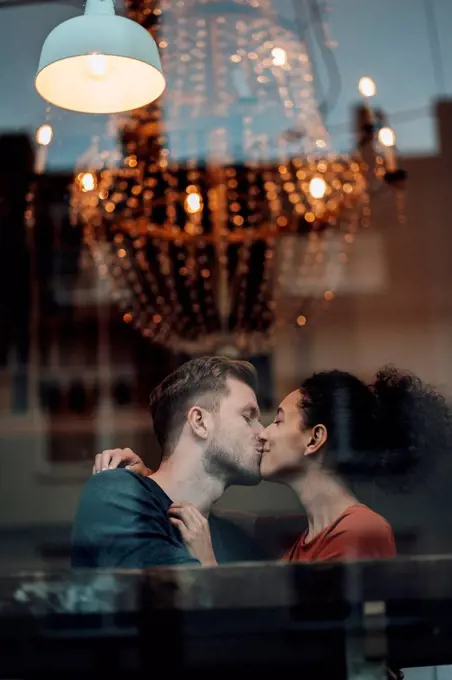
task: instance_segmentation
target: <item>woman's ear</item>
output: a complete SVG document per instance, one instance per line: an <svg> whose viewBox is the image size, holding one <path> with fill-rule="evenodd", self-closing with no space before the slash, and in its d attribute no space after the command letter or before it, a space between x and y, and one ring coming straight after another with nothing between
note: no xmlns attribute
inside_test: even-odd
<svg viewBox="0 0 452 680"><path fill-rule="evenodd" d="M320 424L313 427L311 431L311 437L305 451L305 455L311 455L316 453L326 444L327 440L327 430L325 426Z"/></svg>
<svg viewBox="0 0 452 680"><path fill-rule="evenodd" d="M193 434L202 439L207 439L211 428L211 414L200 406L194 405L196 406L191 407L187 415L187 422L189 425Z"/></svg>

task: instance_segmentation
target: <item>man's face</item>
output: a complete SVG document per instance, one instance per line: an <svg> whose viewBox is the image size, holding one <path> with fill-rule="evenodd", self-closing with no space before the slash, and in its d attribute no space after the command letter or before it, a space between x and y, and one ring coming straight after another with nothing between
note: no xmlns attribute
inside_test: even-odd
<svg viewBox="0 0 452 680"><path fill-rule="evenodd" d="M260 468L263 446L259 436L263 429L260 420L260 414L256 396L254 392L248 385L235 379L227 379L228 393L221 398L218 409L214 415L214 431L206 455L206 461L211 470L218 474L224 474L229 484L256 484L260 482Z"/></svg>
<svg viewBox="0 0 452 680"><path fill-rule="evenodd" d="M301 395L300 391L296 390L288 395L280 404L274 421L261 434L261 438L264 444L264 450L261 465L261 474L263 479L272 480L281 480L299 472L303 469L306 463L306 458L303 454L311 438L311 433L304 428L299 406Z"/></svg>

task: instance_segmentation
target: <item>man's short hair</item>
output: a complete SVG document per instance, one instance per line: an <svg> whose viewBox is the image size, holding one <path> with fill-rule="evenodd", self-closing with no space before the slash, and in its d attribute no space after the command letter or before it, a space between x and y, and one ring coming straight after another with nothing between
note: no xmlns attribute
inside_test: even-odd
<svg viewBox="0 0 452 680"><path fill-rule="evenodd" d="M227 357L215 356L195 358L185 363L163 380L153 391L150 396L150 405L155 435L162 449L163 456L166 457L171 454L180 437L188 412L193 405L198 404L213 411L218 409L220 398L228 394L227 379L231 378L246 384L257 392L257 373L253 365L246 361L231 359Z"/></svg>

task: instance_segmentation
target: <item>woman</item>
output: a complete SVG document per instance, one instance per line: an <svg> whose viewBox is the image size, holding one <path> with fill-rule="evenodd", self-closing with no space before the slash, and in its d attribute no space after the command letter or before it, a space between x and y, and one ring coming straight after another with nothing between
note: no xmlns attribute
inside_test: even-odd
<svg viewBox="0 0 452 680"><path fill-rule="evenodd" d="M452 415L443 397L412 374L389 368L379 372L371 385L367 385L351 374L336 370L317 373L305 380L298 389L288 395L279 406L275 419L262 433L264 448L261 464L262 478L289 486L297 495L307 514L308 528L284 556L289 562L346 559L387 558L395 556L396 550L392 529L385 519L360 502L353 491L353 483L360 478L381 482L398 482L406 486L415 470L422 472L431 465L442 451L447 451L452 442ZM135 471L146 476L149 472L139 457L128 450L101 454L96 458L95 471L126 463Z"/></svg>
<svg viewBox="0 0 452 680"><path fill-rule="evenodd" d="M360 503L353 490L354 482L361 478L379 483L396 483L405 486L416 469L428 467L441 451L447 451L452 439L452 417L443 397L411 374L388 368L379 372L370 387L350 373L330 371L315 374L303 382L299 389L288 395L279 406L275 420L263 433L265 447L261 465L261 474L264 479L288 485L296 493L307 514L308 528L285 555L286 559L296 562L350 558L355 559L389 558L395 556L396 550L392 529L385 519Z"/></svg>

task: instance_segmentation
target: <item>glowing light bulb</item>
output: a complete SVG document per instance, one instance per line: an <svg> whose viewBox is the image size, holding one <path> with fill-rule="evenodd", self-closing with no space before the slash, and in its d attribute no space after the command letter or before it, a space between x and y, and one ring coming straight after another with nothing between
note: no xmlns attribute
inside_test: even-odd
<svg viewBox="0 0 452 680"><path fill-rule="evenodd" d="M309 186L309 192L314 199L319 199L323 198L326 192L327 187L326 183L324 179L320 177L316 177L311 180Z"/></svg>
<svg viewBox="0 0 452 680"><path fill-rule="evenodd" d="M271 50L273 65L278 66L282 66L286 64L287 62L287 54L285 50L282 48L276 47Z"/></svg>
<svg viewBox="0 0 452 680"><path fill-rule="evenodd" d="M43 124L37 131L36 136L36 141L39 145L43 146L47 146L51 143L53 136L53 131L51 126L47 124Z"/></svg>
<svg viewBox="0 0 452 680"><path fill-rule="evenodd" d="M387 147L391 147L395 146L396 136L393 130L389 127L384 127L379 130L378 137L379 141L383 146Z"/></svg>
<svg viewBox="0 0 452 680"><path fill-rule="evenodd" d="M107 74L107 60L106 56L101 54L95 53L88 55L87 59L88 65L88 70L91 77L98 78L104 78Z"/></svg>
<svg viewBox="0 0 452 680"><path fill-rule="evenodd" d="M202 207L202 201L201 197L199 193L190 193L187 197L185 201L185 209L187 213L194 214L198 213Z"/></svg>
<svg viewBox="0 0 452 680"><path fill-rule="evenodd" d="M96 179L93 173L89 172L85 172L87 173L82 173L79 177L80 186L83 192L88 192L94 190L96 186Z"/></svg>
<svg viewBox="0 0 452 680"><path fill-rule="evenodd" d="M368 77L362 77L359 81L358 86L359 92L366 98L375 96L376 92L376 85L372 78Z"/></svg>

